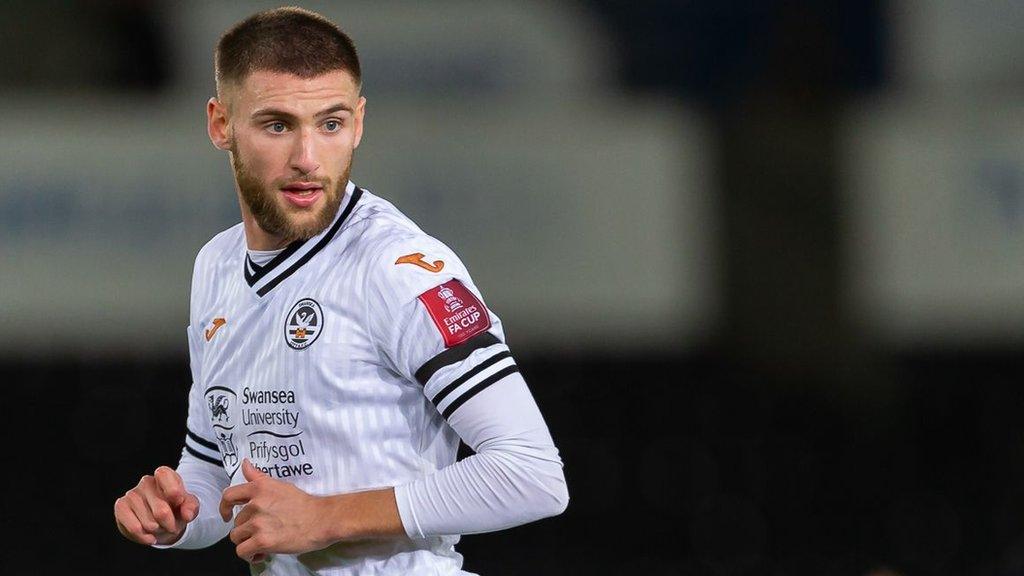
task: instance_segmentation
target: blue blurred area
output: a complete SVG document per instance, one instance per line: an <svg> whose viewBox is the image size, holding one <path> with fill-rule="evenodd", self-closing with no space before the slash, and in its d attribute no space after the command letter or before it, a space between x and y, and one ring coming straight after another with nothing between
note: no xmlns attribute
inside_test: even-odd
<svg viewBox="0 0 1024 576"><path fill-rule="evenodd" d="M880 88L886 80L885 56L887 32L883 3L840 0L831 2L764 0L756 2L677 2L669 0L630 2L611 0L593 0L589 3L604 17L622 58L619 73L625 84L641 89L670 90L714 108L732 104L760 82L781 80L775 70L784 68L801 73L814 72L818 82L829 84L849 94L867 92ZM786 62L780 56L800 60Z"/></svg>

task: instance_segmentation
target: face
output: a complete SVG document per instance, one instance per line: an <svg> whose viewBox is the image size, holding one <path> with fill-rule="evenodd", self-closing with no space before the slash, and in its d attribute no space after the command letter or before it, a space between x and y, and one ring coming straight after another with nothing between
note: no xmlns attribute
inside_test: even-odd
<svg viewBox="0 0 1024 576"><path fill-rule="evenodd" d="M309 238L324 230L332 221L339 207L349 176L354 152L361 138L365 101L359 94L359 87L347 72L339 70L308 79L286 73L262 71L253 72L239 85L226 87L220 99L211 99L208 105L208 131L215 146L230 151L249 247L256 249L276 249L294 240Z"/></svg>

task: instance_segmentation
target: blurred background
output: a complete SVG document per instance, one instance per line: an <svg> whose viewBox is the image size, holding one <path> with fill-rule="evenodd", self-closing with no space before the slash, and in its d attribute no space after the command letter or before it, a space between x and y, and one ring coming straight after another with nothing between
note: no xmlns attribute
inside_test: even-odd
<svg viewBox="0 0 1024 576"><path fill-rule="evenodd" d="M359 0L304 3L341 24L360 48L369 111L352 179L388 199L462 256L505 331L563 455L572 501L565 515L509 531L463 538L465 567L483 574L824 575L1024 575L1024 228L1024 4L1008 0L766 1L677 0L544 2ZM229 543L201 552L157 552L126 543L114 529L111 504L143 474L177 460L184 432L189 377L185 332L192 258L209 237L240 219L228 163L206 140L204 104L213 91L212 49L221 31L269 2L6 0L0 6L0 370L6 461L0 519L8 537L0 556L4 574L246 574Z"/></svg>

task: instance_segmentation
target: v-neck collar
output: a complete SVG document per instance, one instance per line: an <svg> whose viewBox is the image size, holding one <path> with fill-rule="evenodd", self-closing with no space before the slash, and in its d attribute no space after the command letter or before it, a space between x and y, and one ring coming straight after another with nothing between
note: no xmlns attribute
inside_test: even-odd
<svg viewBox="0 0 1024 576"><path fill-rule="evenodd" d="M331 225L317 236L304 240L297 240L291 243L279 254L262 266L254 263L246 252L244 259L243 274L246 282L258 297L263 297L276 286L303 266L328 244L337 234L364 192L350 181L346 187L345 194L347 201L343 200L344 208L339 211Z"/></svg>

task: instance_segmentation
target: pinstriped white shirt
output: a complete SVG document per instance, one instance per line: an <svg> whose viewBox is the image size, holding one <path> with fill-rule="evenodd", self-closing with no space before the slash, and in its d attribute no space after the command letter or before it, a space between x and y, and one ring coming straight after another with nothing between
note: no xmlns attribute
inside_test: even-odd
<svg viewBox="0 0 1024 576"><path fill-rule="evenodd" d="M253 567L253 573L281 575L460 574L463 559L453 548L460 534L500 529L561 512L567 499L558 453L506 344L499 317L488 310L463 264L447 246L428 235L386 201L349 183L334 222L318 236L292 244L261 267L248 257L241 223L219 234L200 251L194 268L188 333L193 381L189 398L188 429L179 469L187 487L201 499L201 514L172 547L203 548L225 536L231 527L216 512L222 489L245 481L239 468L244 457L271 476L293 483L310 494L323 495L394 486L407 538L338 543L323 550L301 555L271 555L269 562ZM478 453L455 464L460 437Z"/></svg>

